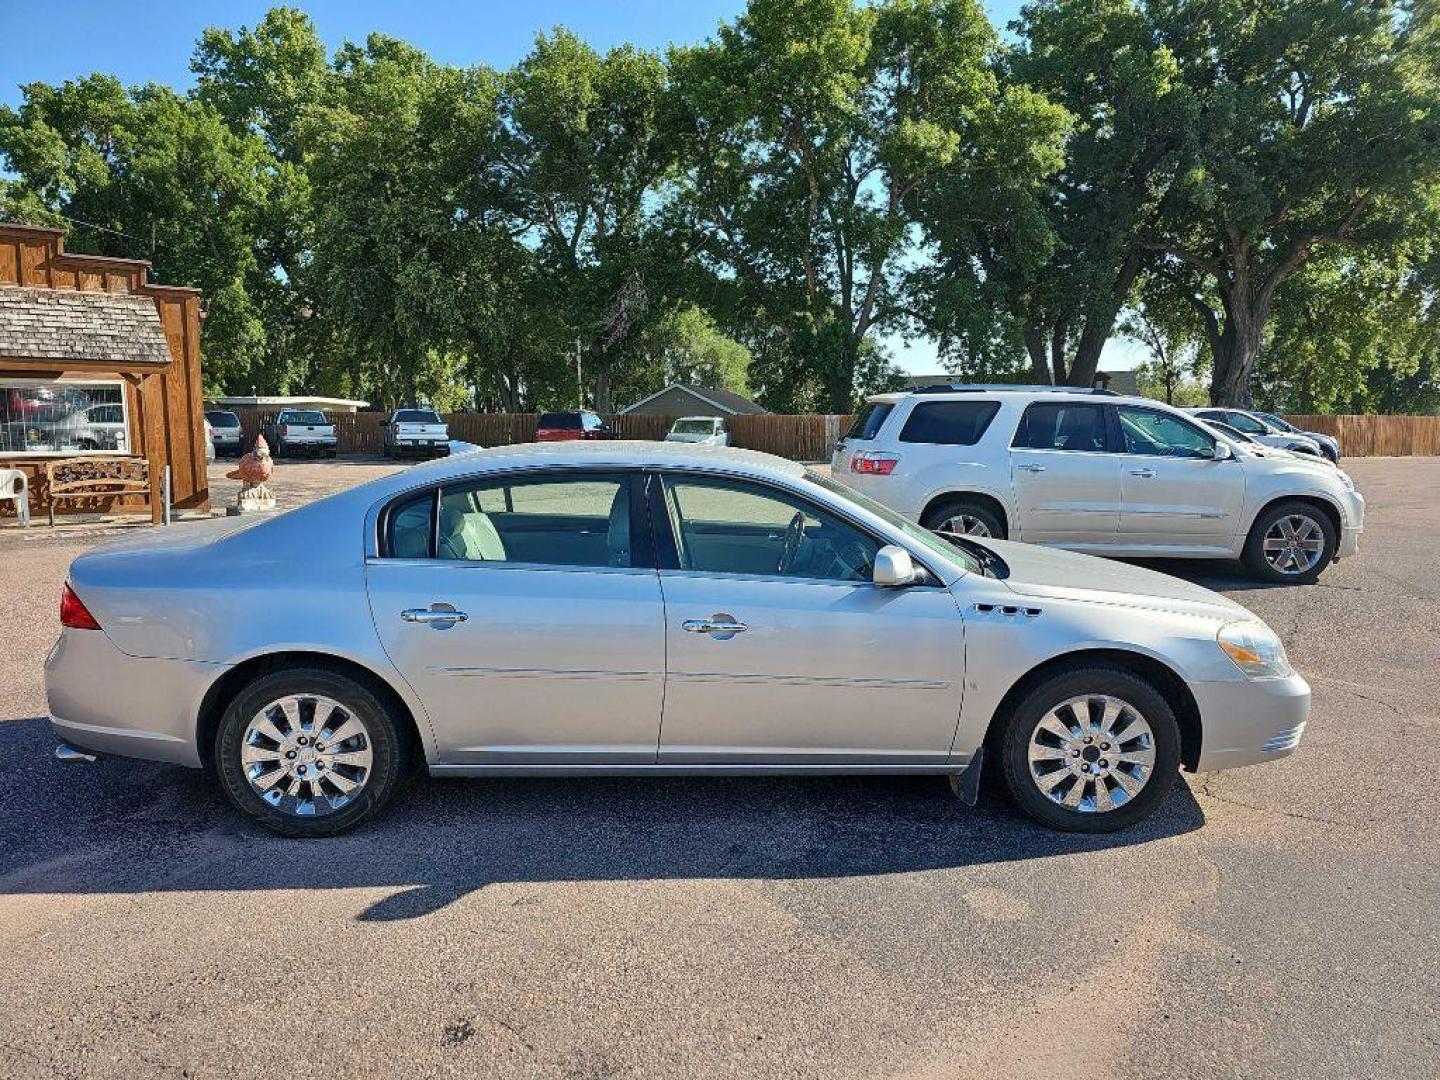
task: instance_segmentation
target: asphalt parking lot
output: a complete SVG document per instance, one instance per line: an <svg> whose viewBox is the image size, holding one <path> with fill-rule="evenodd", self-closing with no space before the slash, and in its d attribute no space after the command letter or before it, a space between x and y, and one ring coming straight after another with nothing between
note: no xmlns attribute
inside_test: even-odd
<svg viewBox="0 0 1440 1080"><path fill-rule="evenodd" d="M417 781L372 825L335 841L281 841L239 821L202 772L118 760L71 768L52 761L40 665L58 630L57 601L66 566L95 536L0 529L0 1076L127 1076L880 1077L1436 1077L1440 1060L1440 458L1347 461L1370 506L1361 552L1306 588L1259 588L1224 563L1158 566L1232 595L1275 626L1315 693L1314 714L1299 752L1267 767L1183 778L1157 816L1128 834L1089 839L1046 833L994 799L966 812L939 778ZM283 504L393 469L393 465L280 463L275 480Z"/></svg>

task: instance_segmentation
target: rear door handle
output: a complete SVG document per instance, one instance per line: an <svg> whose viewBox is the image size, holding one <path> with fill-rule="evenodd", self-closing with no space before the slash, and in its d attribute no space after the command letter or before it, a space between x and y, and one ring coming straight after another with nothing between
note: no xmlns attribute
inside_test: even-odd
<svg viewBox="0 0 1440 1080"><path fill-rule="evenodd" d="M716 614L707 619L693 619L682 622L682 628L685 632L710 634L725 638L747 631L748 625L737 620L732 616L724 614Z"/></svg>
<svg viewBox="0 0 1440 1080"><path fill-rule="evenodd" d="M1155 470L1148 468L1129 469L1130 475L1146 478L1151 478L1156 475Z"/></svg>
<svg viewBox="0 0 1440 1080"><path fill-rule="evenodd" d="M450 624L468 621L468 614L449 606L443 607L433 606L428 609L415 608L403 610L400 614L401 619L407 622L423 624Z"/></svg>
<svg viewBox="0 0 1440 1080"><path fill-rule="evenodd" d="M1019 470L1037 474L1045 471L1045 466L1037 464L1022 464L1018 466Z"/></svg>

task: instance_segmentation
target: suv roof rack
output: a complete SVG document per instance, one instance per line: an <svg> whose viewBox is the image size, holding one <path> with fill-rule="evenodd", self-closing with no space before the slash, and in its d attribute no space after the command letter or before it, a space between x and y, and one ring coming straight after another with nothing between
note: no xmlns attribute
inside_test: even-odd
<svg viewBox="0 0 1440 1080"><path fill-rule="evenodd" d="M1123 396L1114 391L1102 388L1032 384L932 384L913 388L907 392L915 394L930 394L964 392L1048 392L1099 395L1108 396Z"/></svg>

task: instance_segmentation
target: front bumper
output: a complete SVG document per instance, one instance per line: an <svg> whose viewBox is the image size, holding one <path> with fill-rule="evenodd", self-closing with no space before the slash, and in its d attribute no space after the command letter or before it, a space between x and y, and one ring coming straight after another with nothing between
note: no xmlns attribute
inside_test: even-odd
<svg viewBox="0 0 1440 1080"><path fill-rule="evenodd" d="M1310 712L1311 692L1307 682L1297 673L1285 678L1191 683L1200 712L1202 728L1201 750L1196 771L1203 772L1256 764L1288 756L1298 745Z"/></svg>
<svg viewBox="0 0 1440 1080"><path fill-rule="evenodd" d="M91 752L168 762L195 767L202 765L197 744L197 719L203 696L228 665L176 659L136 658L121 652L103 631L65 629L45 660L45 678L51 725L60 741Z"/></svg>
<svg viewBox="0 0 1440 1080"><path fill-rule="evenodd" d="M1345 521L1338 539L1336 559L1351 557L1357 554L1365 517L1366 505L1364 497L1357 491L1350 491L1345 509Z"/></svg>

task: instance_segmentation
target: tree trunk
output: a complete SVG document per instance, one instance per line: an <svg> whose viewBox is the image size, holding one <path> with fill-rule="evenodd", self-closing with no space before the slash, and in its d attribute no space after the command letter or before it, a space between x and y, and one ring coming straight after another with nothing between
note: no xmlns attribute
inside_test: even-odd
<svg viewBox="0 0 1440 1080"><path fill-rule="evenodd" d="M1034 380L1038 385L1053 385L1054 380L1050 369L1044 336L1039 326L1032 324L1025 329L1025 344L1031 363Z"/></svg>
<svg viewBox="0 0 1440 1080"><path fill-rule="evenodd" d="M1226 319L1224 329L1212 346L1213 363L1210 396L1213 405L1248 409L1253 403L1250 382L1259 353L1263 329L1263 318L1240 297L1226 297Z"/></svg>
<svg viewBox="0 0 1440 1080"><path fill-rule="evenodd" d="M605 369L596 374L595 391L595 411L603 415L608 415L612 413L611 390L609 374Z"/></svg>

